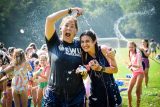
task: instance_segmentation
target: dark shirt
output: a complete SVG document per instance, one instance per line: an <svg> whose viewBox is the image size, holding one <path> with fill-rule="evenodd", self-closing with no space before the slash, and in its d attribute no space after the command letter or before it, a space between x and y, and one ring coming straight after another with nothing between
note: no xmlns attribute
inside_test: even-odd
<svg viewBox="0 0 160 107"><path fill-rule="evenodd" d="M142 58L147 58L149 57L145 55L143 51L141 51L142 55ZM148 48L147 50L144 51L147 52L148 52Z"/></svg>
<svg viewBox="0 0 160 107"><path fill-rule="evenodd" d="M50 60L51 70L48 85L53 88L54 92L61 98L66 98L67 96L67 100L71 100L72 99L76 96L83 91L85 92L85 90L83 82L82 77L80 74L76 74L75 72L79 65L82 65L81 55L80 42L76 40L73 41L73 43L68 43L64 41L60 40L56 32L56 30L53 36L49 41L46 38L46 42L48 47L49 58Z"/></svg>
<svg viewBox="0 0 160 107"><path fill-rule="evenodd" d="M117 84L115 82L115 78L114 80L113 74L109 74L101 71L97 71L91 70L88 72L91 79L91 98L90 96L91 100L93 98L97 98L98 105L97 106L93 104L94 107L100 107L98 106L105 107L115 107L116 104L120 105L122 101ZM86 65L90 60L96 59L101 66L110 67L110 66L107 60L101 51L100 46L99 48L96 57L96 58L91 57L88 53L87 61ZM92 103L92 100L91 101Z"/></svg>
<svg viewBox="0 0 160 107"><path fill-rule="evenodd" d="M105 92L106 90L106 86L112 84L110 83L114 82L114 79L113 74L110 74L102 72L91 70L89 73L89 75L91 79L91 91L94 95L95 94L99 96L100 94L100 90L98 89L102 89L101 90L102 95L105 95L103 94L107 92ZM110 66L108 62L104 56L103 55L100 49L99 49L98 53L99 53L97 57L96 55L96 58L91 57L88 53L87 62L89 62L91 60L96 59L98 61L101 66L109 67ZM103 98L102 96L101 98Z"/></svg>

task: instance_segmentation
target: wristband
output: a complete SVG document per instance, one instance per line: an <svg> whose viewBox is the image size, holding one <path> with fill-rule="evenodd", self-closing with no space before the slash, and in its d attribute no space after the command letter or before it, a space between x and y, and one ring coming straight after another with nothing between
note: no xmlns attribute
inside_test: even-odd
<svg viewBox="0 0 160 107"><path fill-rule="evenodd" d="M72 13L72 9L70 8L68 8L68 14L71 14Z"/></svg>
<svg viewBox="0 0 160 107"><path fill-rule="evenodd" d="M105 71L105 67L103 65L100 71L100 72L104 72Z"/></svg>

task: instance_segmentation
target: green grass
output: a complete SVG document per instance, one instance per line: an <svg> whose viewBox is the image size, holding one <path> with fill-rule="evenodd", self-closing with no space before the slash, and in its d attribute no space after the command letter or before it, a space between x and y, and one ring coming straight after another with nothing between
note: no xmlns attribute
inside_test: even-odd
<svg viewBox="0 0 160 107"><path fill-rule="evenodd" d="M144 80L143 83L142 93L141 100L141 107L160 107L160 63L157 62L151 59L149 59L150 61L149 78L149 87L147 88L144 87ZM128 59L128 52L127 48L123 48L121 49L117 49L117 55L116 53L117 62L119 70L119 72L113 76L115 76L115 80L117 78L125 78L126 76L126 74L131 74L131 71L128 70L125 64L125 61L129 60ZM123 107L127 107L128 103L127 105L128 100L127 95L127 91L123 91L125 92L121 92L121 95L123 99ZM134 105L136 105L136 101L135 86L133 91L132 92L133 100L132 104L133 103L133 107L135 107ZM124 86L122 87L120 86L119 88L123 88L128 86ZM160 54L160 51L159 52Z"/></svg>

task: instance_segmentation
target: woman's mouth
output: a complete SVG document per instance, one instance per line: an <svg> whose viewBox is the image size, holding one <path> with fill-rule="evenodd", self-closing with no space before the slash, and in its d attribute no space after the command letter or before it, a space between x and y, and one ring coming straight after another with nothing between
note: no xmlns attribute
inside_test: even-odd
<svg viewBox="0 0 160 107"><path fill-rule="evenodd" d="M84 50L87 50L89 48L87 47L83 47Z"/></svg>
<svg viewBox="0 0 160 107"><path fill-rule="evenodd" d="M72 35L70 33L66 33L65 36L70 37Z"/></svg>

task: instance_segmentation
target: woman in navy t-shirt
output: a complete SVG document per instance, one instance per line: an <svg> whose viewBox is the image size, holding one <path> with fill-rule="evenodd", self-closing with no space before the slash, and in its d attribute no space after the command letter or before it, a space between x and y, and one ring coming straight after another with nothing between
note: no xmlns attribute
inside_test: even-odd
<svg viewBox="0 0 160 107"><path fill-rule="evenodd" d="M50 15L46 18L45 31L46 41L48 49L49 58L50 60L51 70L47 88L46 89L44 97L44 106L47 107L84 107L85 90L83 82L82 77L80 74L76 74L75 72L77 68L82 62L81 57L81 53L80 42L74 39L75 36L78 30L77 20L76 18L72 16L68 16L62 19L62 22L60 26L60 30L62 39L59 38L55 29L55 23L63 17L67 15L72 13L72 11L77 12L78 16L82 14L83 10L81 8L75 7L76 8L71 8L63 10L61 10Z"/></svg>

